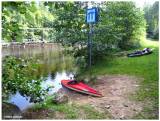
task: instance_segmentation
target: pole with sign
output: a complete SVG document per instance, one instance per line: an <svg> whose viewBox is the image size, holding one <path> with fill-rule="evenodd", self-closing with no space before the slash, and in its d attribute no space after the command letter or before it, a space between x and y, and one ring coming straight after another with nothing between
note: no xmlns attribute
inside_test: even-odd
<svg viewBox="0 0 160 121"><path fill-rule="evenodd" d="M89 24L90 31L89 32L88 41L89 55L89 67L91 67L92 63L92 40L93 28L93 24L97 23L98 21L98 8L94 7L87 9L86 12L86 20L87 24Z"/></svg>

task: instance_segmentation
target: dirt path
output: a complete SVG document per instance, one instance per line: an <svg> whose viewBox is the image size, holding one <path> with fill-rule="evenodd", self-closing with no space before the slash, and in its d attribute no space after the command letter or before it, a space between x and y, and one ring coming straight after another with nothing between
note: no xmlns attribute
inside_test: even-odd
<svg viewBox="0 0 160 121"><path fill-rule="evenodd" d="M77 93L73 91L66 91L67 95L69 95L71 103L72 102L74 102L80 104L89 104L95 107L97 110L105 112L109 112L113 118L114 119L129 119L133 117L135 115L139 113L142 109L142 104L139 102L134 101L129 99L129 95L130 96L135 93L139 86L137 82L138 79L134 77L123 75L110 76L106 75L107 76L102 76L98 78L96 85L91 86L93 87L101 92L105 96L101 98L100 98L89 96Z"/></svg>

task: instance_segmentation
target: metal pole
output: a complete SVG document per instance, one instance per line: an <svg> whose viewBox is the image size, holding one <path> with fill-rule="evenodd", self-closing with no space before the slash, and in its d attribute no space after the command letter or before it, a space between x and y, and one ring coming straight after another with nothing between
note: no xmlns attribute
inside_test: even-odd
<svg viewBox="0 0 160 121"><path fill-rule="evenodd" d="M89 26L90 27L89 36L89 67L91 67L92 63L92 34L93 30L92 32L93 27L91 23Z"/></svg>
<svg viewBox="0 0 160 121"><path fill-rule="evenodd" d="M88 32L88 44L87 42L88 49L87 47L88 51L87 50L88 57L88 69L90 65L90 58L89 60L90 56L90 30ZM90 27L88 28L90 29Z"/></svg>

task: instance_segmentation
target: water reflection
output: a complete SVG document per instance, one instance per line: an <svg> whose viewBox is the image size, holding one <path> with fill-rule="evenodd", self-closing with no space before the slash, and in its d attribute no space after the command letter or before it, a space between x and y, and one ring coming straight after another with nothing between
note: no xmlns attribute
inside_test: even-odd
<svg viewBox="0 0 160 121"><path fill-rule="evenodd" d="M54 94L52 93L57 92L61 87L62 89L61 80L65 79L69 79L73 78L73 73L70 73L68 76L64 70L62 73L57 72L55 77L56 78L52 79L51 74L49 74L47 80L43 81L41 84L43 88L44 89L48 89L46 88L51 87L48 93L49 94Z"/></svg>
<svg viewBox="0 0 160 121"><path fill-rule="evenodd" d="M4 57L8 55L12 55L18 57L27 57L25 56L32 57L36 57L37 54L41 54L41 56L45 56L47 54L48 58L49 57L48 55L51 55L53 51L62 50L62 49L58 44L52 43L41 44L40 42L39 44L37 43L33 44L31 44L21 45L19 44L11 45L7 47L2 47L2 53L3 51L2 56Z"/></svg>
<svg viewBox="0 0 160 121"><path fill-rule="evenodd" d="M53 94L59 90L61 87L62 89L61 80L64 79L69 79L73 78L73 74L72 73L68 74L67 75L65 71L64 71L61 73L57 72L55 77L53 80L52 78L50 74L49 74L47 79L41 82L41 85L43 89L48 89L46 88L51 87L48 92L49 95ZM9 101L7 102L9 102L16 105L22 110L23 110L33 105L35 103L30 102L30 99L32 98L28 97L23 97L18 91L15 95L11 95Z"/></svg>
<svg viewBox="0 0 160 121"><path fill-rule="evenodd" d="M19 107L21 109L19 110L23 110L33 105L35 103L31 103L30 101L30 97L25 97L23 96L17 91L15 95L11 95L9 101L8 102L13 104Z"/></svg>
<svg viewBox="0 0 160 121"><path fill-rule="evenodd" d="M30 46L23 48L25 47L14 47L2 49L2 52L3 58L7 55L11 55L15 56L19 58L30 58L38 60L39 66L39 68L35 71L26 71L29 72L34 72L30 74L30 79L34 80L35 79L39 79L43 77L44 79L41 83L41 87L42 85L43 89L49 89L48 92L49 95L54 93L58 91L62 86L60 82L61 82L62 79L68 79L73 78L74 73L76 70L75 66L74 65L74 61L73 57L67 56L62 52L60 47L51 44L47 45L42 46L44 47L38 46ZM8 101L8 102L12 103L16 105L22 110L23 110L30 106L34 104L35 103L30 103L30 97L23 97L17 90L17 93L13 95L11 95Z"/></svg>

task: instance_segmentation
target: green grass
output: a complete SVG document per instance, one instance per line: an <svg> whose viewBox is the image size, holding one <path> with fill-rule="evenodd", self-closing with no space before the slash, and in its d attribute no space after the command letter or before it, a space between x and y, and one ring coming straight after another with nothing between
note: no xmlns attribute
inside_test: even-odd
<svg viewBox="0 0 160 121"><path fill-rule="evenodd" d="M38 111L42 109L46 109L52 111L51 113L50 111L49 117L50 115L49 119L58 119L58 118L55 114L55 112L60 112L60 114L63 114L64 118L62 119L106 119L110 116L98 111L93 107L89 105L78 105L74 103L55 104L52 101L53 96L50 96L50 98L49 96L47 100L46 98L46 101L40 104L34 105L29 111L31 112ZM40 117L44 119L47 117ZM60 117L62 118L61 115Z"/></svg>
<svg viewBox="0 0 160 121"><path fill-rule="evenodd" d="M86 119L103 119L110 118L112 117L108 114L110 113L102 113L95 110L92 106L88 105L82 105L84 106L80 106L81 110L83 110L83 112L84 112L86 117L88 118Z"/></svg>
<svg viewBox="0 0 160 121"><path fill-rule="evenodd" d="M152 107L145 107L141 114L137 115L138 118L157 118L157 115L154 115L156 109L158 111L158 67L158 62L159 62L158 58L159 54L158 52L159 50L158 45L159 45L158 41L143 40L141 43L141 49L145 47L149 47L154 49L152 54L144 56L131 58L125 57L116 57L109 59L104 60L97 64L92 66L92 74L95 75L114 74L122 74L136 76L144 79L140 80L140 88L137 92L137 94L135 97L135 99L141 101L145 101L150 100L152 103ZM128 52L135 51L133 50L132 50ZM90 72L85 72L88 73Z"/></svg>
<svg viewBox="0 0 160 121"><path fill-rule="evenodd" d="M142 39L142 41L140 41L141 46L144 47L152 47L155 48L153 47L158 48L158 44L159 45L158 41L151 39Z"/></svg>

